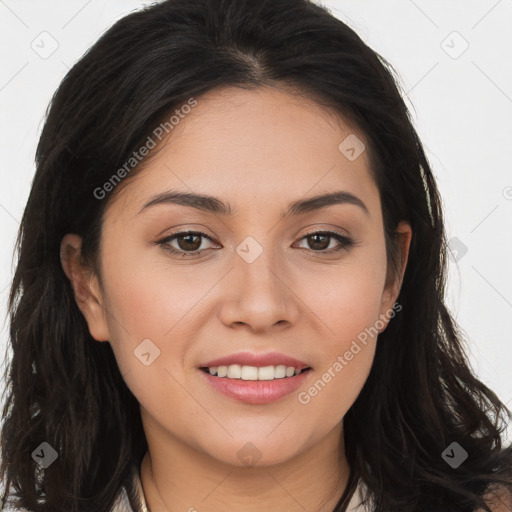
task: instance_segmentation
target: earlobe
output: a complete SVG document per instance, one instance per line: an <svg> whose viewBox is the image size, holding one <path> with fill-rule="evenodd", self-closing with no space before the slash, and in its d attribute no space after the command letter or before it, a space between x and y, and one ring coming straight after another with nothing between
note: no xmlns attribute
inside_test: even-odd
<svg viewBox="0 0 512 512"><path fill-rule="evenodd" d="M103 300L97 277L94 274L90 268L83 264L81 256L81 249L82 241L81 237L75 234L68 234L61 240L60 253L60 259L63 270L69 280L73 290L75 300L78 307L84 316L88 324L91 336L98 341L107 341L109 338L108 328L104 312Z"/></svg>

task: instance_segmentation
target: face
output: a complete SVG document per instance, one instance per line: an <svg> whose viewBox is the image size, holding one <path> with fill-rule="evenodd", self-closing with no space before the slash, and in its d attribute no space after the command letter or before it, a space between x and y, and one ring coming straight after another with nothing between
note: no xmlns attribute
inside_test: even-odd
<svg viewBox="0 0 512 512"><path fill-rule="evenodd" d="M365 138L332 113L315 104L274 89L243 90L232 88L211 92L197 99L197 105L177 123L158 155L109 204L104 219L100 251L102 287L94 276L85 286L91 292L76 296L94 338L110 342L126 383L140 403L146 433L190 448L205 456L240 467L245 455L259 457L259 465L281 463L309 450L333 432L341 432L343 417L361 390L371 368L377 340L376 332L385 329L399 291L388 269L379 192L370 174L366 150L355 158ZM169 192L213 196L217 201L207 201L199 208L162 199ZM335 201L318 201L288 210L293 203L340 192ZM401 246L406 261L411 229L400 224ZM283 377L283 366L304 371L292 377ZM222 202L228 211L207 208ZM194 233L176 235L180 230Z"/></svg>

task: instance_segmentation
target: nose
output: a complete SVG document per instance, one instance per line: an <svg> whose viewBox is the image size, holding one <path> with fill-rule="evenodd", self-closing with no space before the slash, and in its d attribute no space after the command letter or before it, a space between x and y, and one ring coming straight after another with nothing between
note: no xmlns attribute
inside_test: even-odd
<svg viewBox="0 0 512 512"><path fill-rule="evenodd" d="M264 250L254 261L249 262L235 253L234 260L234 267L225 283L224 299L220 308L220 319L226 326L240 328L246 327L254 333L278 331L288 328L296 323L300 315L300 299L294 290L281 261L269 250Z"/></svg>

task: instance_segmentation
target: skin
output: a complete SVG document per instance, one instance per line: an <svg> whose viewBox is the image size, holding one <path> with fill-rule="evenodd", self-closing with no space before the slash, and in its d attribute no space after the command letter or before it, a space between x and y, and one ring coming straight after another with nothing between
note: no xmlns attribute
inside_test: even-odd
<svg viewBox="0 0 512 512"><path fill-rule="evenodd" d="M174 128L167 143L134 180L128 180L110 203L105 214L100 250L101 280L79 262L81 239L75 234L66 235L61 244L62 265L74 288L76 300L86 319L93 339L111 344L125 381L138 400L149 448L140 471L147 503L153 512L172 510L224 511L228 508L240 511L330 511L340 498L350 471L344 453L343 418L362 388L372 365L377 337L370 337L363 349L304 406L297 395L311 387L348 349L359 334L388 314L396 300L407 261L411 235L410 226L402 221L397 228L402 265L398 276L387 266L381 206L377 187L371 176L366 151L351 162L337 147L352 132L364 143L365 138L331 111L282 90L263 88L252 91L230 88L210 92L198 99L198 105ZM223 396L206 385L197 366L202 362L244 350L257 353L277 351L306 362L313 370L299 391L272 403L261 405L248 404ZM238 213L230 217L173 204L161 204L137 213L153 195L172 189L212 195L230 204ZM281 214L292 201L339 190L347 191L362 199L369 213L354 204L340 204L282 219ZM202 232L214 239L201 238L202 255L190 259L171 254L155 242L182 228ZM340 243L332 237L321 247L305 235L334 229L357 241L354 247L327 254ZM236 247L250 235L264 248L262 254L250 264L238 255ZM160 356L146 367L133 353L143 339L150 339L160 349ZM250 441L261 458L252 468L244 465L236 453ZM183 239L169 242L177 250L188 247Z"/></svg>

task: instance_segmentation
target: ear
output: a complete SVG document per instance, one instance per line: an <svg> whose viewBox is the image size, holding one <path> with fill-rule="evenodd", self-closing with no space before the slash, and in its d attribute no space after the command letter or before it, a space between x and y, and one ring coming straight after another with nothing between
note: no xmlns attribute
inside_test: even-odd
<svg viewBox="0 0 512 512"><path fill-rule="evenodd" d="M105 310L103 305L104 301L98 279L91 268L83 263L81 252L82 241L81 237L75 234L68 234L61 240L60 251L60 259L62 267L72 286L76 303L87 321L91 336L98 341L108 341L110 337L106 320Z"/></svg>
<svg viewBox="0 0 512 512"><path fill-rule="evenodd" d="M386 281L382 297L380 313L380 318L385 324L383 328L378 331L380 332L384 331L392 316L389 315L394 312L393 307L400 292L401 287L407 264L411 239L412 239L412 231L409 223L402 221L398 225L395 231L396 234L395 239L396 248L398 252L398 275L392 265L388 264L387 271Z"/></svg>

